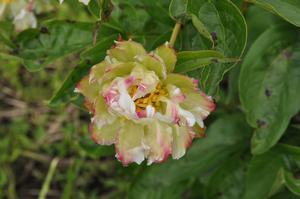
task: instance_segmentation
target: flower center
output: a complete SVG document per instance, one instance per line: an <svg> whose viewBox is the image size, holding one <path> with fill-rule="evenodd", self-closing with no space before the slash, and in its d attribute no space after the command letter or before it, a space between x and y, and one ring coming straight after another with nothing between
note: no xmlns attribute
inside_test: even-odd
<svg viewBox="0 0 300 199"><path fill-rule="evenodd" d="M165 88L160 84L159 84L156 86L156 90L150 93L149 93L143 97L139 98L134 101L136 108L137 111L144 110L145 110L148 105L149 105L153 106L157 111L160 108L161 104L159 100L160 97L164 96L168 96L168 92L166 88ZM129 94L132 98L136 92L138 88L138 86L136 85L129 88Z"/></svg>

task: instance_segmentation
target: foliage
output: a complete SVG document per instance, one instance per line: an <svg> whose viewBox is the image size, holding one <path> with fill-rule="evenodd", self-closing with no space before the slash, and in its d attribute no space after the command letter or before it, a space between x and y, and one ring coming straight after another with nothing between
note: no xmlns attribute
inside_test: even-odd
<svg viewBox="0 0 300 199"><path fill-rule="evenodd" d="M163 0L159 1L139 0L91 0L87 6L75 0L66 0L61 4L55 0L41 0L41 4L37 3L34 13L38 21L38 27L20 31L15 29L11 14L6 10L0 21L0 102L0 198L37 198L39 194L46 194L48 198L133 198L157 199L161 198L246 199L293 199L300 198L300 112L300 66L300 42L299 37L300 15L300 0ZM84 108L82 97L73 92L78 81L85 76L93 65L104 59L106 52L120 36L124 39L130 38L143 44L149 52L170 39L174 25L181 22L181 28L174 47L177 51L178 60L175 71L198 79L200 88L213 97L217 105L217 109L207 123L206 137L196 140L183 158L179 160L169 160L161 164L149 166L143 164L124 167L114 159L114 148L95 144L91 139L88 131L89 115Z"/></svg>

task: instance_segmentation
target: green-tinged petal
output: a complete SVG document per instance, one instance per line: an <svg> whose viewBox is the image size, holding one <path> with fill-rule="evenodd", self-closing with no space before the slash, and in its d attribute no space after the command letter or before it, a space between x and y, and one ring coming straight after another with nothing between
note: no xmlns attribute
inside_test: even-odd
<svg viewBox="0 0 300 199"><path fill-rule="evenodd" d="M82 94L88 102L93 103L94 103L96 99L99 94L100 88L99 84L96 82L92 82L89 80L89 76L85 76L77 85L75 89L75 92L78 92Z"/></svg>
<svg viewBox="0 0 300 199"><path fill-rule="evenodd" d="M114 61L115 60L121 62L129 62L134 61L135 57L141 55L145 55L146 53L146 52L143 46L140 44L136 42L129 40L130 41L125 41L117 42L116 46L108 51L107 53L113 63Z"/></svg>
<svg viewBox="0 0 300 199"><path fill-rule="evenodd" d="M106 68L106 71L103 77L103 82L109 82L113 80L114 78L119 77L123 77L130 74L132 70L137 64L137 63L132 62L128 62L126 63L118 63L110 65Z"/></svg>
<svg viewBox="0 0 300 199"><path fill-rule="evenodd" d="M121 161L123 165L127 165L130 163L135 162L139 164L145 159L145 152L144 147L142 142L144 134L144 129L142 125L139 125L127 120L124 125L124 126L120 131L118 135L117 140L115 145L117 154L116 155L116 156L120 162Z"/></svg>
<svg viewBox="0 0 300 199"><path fill-rule="evenodd" d="M159 47L155 50L155 54L157 54L164 62L165 63L167 72L170 73L174 70L176 62L177 62L177 58L175 50L168 44L166 42L166 44Z"/></svg>
<svg viewBox="0 0 300 199"><path fill-rule="evenodd" d="M121 128L122 128L122 124L119 119L116 119L113 123L104 125L99 128L98 124L94 121L91 123L90 127L90 131L92 139L98 144L105 145L110 145L115 143L117 138L117 135Z"/></svg>
<svg viewBox="0 0 300 199"><path fill-rule="evenodd" d="M168 74L167 78L164 80L164 84L167 85L169 84L174 85L181 89L181 91L185 92L189 92L194 91L198 89L197 80L190 78L190 77L179 74L171 73L172 74Z"/></svg>
<svg viewBox="0 0 300 199"><path fill-rule="evenodd" d="M204 92L197 91L193 92L191 92L185 93L185 99L181 104L182 107L190 111L195 115L197 119L204 119L215 109L215 105L212 99L203 93ZM198 122L198 124L202 127L204 127L199 124L201 122Z"/></svg>
<svg viewBox="0 0 300 199"><path fill-rule="evenodd" d="M143 65L149 70L154 71L161 79L165 79L166 77L166 67L163 61L163 60L159 59L161 58L159 57L154 54L153 55L147 54L148 55L144 55L138 56L137 55L136 60Z"/></svg>
<svg viewBox="0 0 300 199"><path fill-rule="evenodd" d="M94 116L93 118L93 122L97 124L99 128L104 125L113 123L116 119L116 116L115 116L109 112L108 113L108 108L106 104L103 96L98 96L93 106L93 112Z"/></svg>
<svg viewBox="0 0 300 199"><path fill-rule="evenodd" d="M107 65L108 65L106 61L103 61L95 65L90 69L89 78L90 81L94 81L98 80L99 84L100 83L103 76L105 72Z"/></svg>
<svg viewBox="0 0 300 199"><path fill-rule="evenodd" d="M178 159L185 155L186 150L191 144L194 137L194 133L187 127L175 125L173 128L173 137L172 152L172 156L174 159Z"/></svg>
<svg viewBox="0 0 300 199"><path fill-rule="evenodd" d="M172 150L172 128L168 125L166 123L158 122L160 121L153 120L153 122L149 123L150 124L146 126L145 133L144 141L146 146L148 165L152 164L154 162L158 163L164 161L171 154Z"/></svg>

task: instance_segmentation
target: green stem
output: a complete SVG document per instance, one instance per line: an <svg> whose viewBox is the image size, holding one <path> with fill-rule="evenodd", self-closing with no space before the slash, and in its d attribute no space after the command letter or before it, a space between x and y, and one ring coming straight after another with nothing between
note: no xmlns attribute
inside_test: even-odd
<svg viewBox="0 0 300 199"><path fill-rule="evenodd" d="M177 22L174 27L170 40L169 44L173 47L175 43L177 37L181 27L181 23L179 22Z"/></svg>
<svg viewBox="0 0 300 199"><path fill-rule="evenodd" d="M58 164L59 160L58 158L54 158L51 162L47 175L42 187L41 191L40 191L38 199L45 199L47 194L49 190L50 185L55 171Z"/></svg>

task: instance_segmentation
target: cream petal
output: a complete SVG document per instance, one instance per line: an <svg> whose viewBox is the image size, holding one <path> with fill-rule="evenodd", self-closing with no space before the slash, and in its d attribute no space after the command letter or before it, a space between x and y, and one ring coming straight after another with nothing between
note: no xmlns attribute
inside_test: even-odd
<svg viewBox="0 0 300 199"><path fill-rule="evenodd" d="M120 120L116 119L113 123L104 125L102 125L100 129L97 124L94 122L93 121L90 125L90 131L92 139L98 144L105 145L110 145L115 143L116 141L117 135L120 130L121 129L123 124Z"/></svg>
<svg viewBox="0 0 300 199"><path fill-rule="evenodd" d="M146 152L147 157L148 161L148 165L152 164L154 162L158 163L164 161L172 152L172 128L166 124L155 120L146 126L145 133L144 142L147 147L148 145L148 149Z"/></svg>
<svg viewBox="0 0 300 199"><path fill-rule="evenodd" d="M136 124L132 122L128 121L120 131L118 135L116 144L115 145L117 154L116 155L117 159L122 162L122 164L126 166L130 163L135 162L139 164L145 159L145 155L144 145L142 141L143 139L144 134L144 130L143 126Z"/></svg>
<svg viewBox="0 0 300 199"><path fill-rule="evenodd" d="M187 127L175 125L174 127L173 125L173 135L172 152L172 156L174 159L178 159L182 157L186 153L186 149L190 146L194 137L194 133Z"/></svg>

